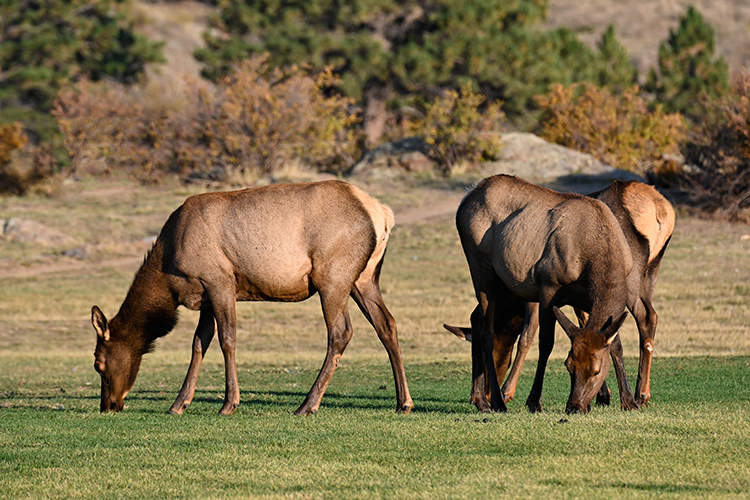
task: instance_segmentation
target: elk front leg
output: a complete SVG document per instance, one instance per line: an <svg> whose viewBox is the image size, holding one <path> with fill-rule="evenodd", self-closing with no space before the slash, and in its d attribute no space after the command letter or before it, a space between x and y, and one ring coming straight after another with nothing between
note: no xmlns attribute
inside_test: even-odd
<svg viewBox="0 0 750 500"><path fill-rule="evenodd" d="M479 339L479 343L482 347L483 359L485 370L485 383L488 383L490 387L490 405L492 410L497 411L507 411L507 407L502 397L496 370L494 356L494 343L495 339L494 324L495 314L500 314L501 311L496 310L496 299L495 294L489 294L486 292L480 292L479 297L479 303L482 313L482 321Z"/></svg>
<svg viewBox="0 0 750 500"><path fill-rule="evenodd" d="M228 284L223 286L219 285L214 289L208 291L211 304L213 308L218 332L218 336L225 363L225 398L224 403L219 413L223 415L231 415L240 404L240 394L238 382L235 353L236 349L236 333L237 325L236 308L234 287Z"/></svg>
<svg viewBox="0 0 750 500"><path fill-rule="evenodd" d="M312 387L302 405L295 411L295 415L306 415L316 413L320 405L323 396L333 374L339 365L341 357L352 336L353 332L347 308L348 293L335 293L331 294L320 290L321 301L324 317L328 331L328 342L327 353L322 367Z"/></svg>
<svg viewBox="0 0 750 500"><path fill-rule="evenodd" d="M205 307L200 310L199 322L194 335L192 353L190 364L182 387L174 403L168 412L171 414L182 414L185 409L189 406L193 399L200 368L206 352L215 334L215 323L213 312L210 308Z"/></svg>
<svg viewBox="0 0 750 500"><path fill-rule="evenodd" d="M542 405L541 401L544 377L548 360L554 346L554 335L556 319L552 307L550 300L540 303L539 316L539 358L532 388L526 402L530 412L535 413L542 412Z"/></svg>
<svg viewBox="0 0 750 500"><path fill-rule="evenodd" d="M637 403L630 388L625 372L623 356L623 350L619 333L610 345L610 353L613 361L617 379L621 402L621 406L623 410L635 410L639 408ZM606 382L603 386L606 387ZM597 401L598 404L598 396Z"/></svg>

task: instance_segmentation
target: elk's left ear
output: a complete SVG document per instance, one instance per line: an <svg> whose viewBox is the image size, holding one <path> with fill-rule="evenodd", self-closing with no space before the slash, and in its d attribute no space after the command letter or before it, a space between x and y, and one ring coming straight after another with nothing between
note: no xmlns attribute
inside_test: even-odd
<svg viewBox="0 0 750 500"><path fill-rule="evenodd" d="M452 333L457 337L468 342L472 342L472 335L471 328L453 326L445 324L442 326L447 330Z"/></svg>
<svg viewBox="0 0 750 500"><path fill-rule="evenodd" d="M622 311L624 312L601 333L607 338L606 345L610 345L614 340L627 315L627 311Z"/></svg>
<svg viewBox="0 0 750 500"><path fill-rule="evenodd" d="M557 306L553 306L553 312L556 317L558 322L563 329L572 341L579 333L580 333L581 329L575 326L567 317Z"/></svg>
<svg viewBox="0 0 750 500"><path fill-rule="evenodd" d="M108 326L108 322L105 316L98 306L94 305L92 308L92 323L97 333L97 336L105 341L110 341L110 332Z"/></svg>

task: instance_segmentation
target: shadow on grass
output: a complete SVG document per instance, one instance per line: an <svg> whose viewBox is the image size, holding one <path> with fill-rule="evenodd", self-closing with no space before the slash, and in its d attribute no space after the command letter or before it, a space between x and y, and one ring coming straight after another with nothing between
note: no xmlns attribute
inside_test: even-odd
<svg viewBox="0 0 750 500"><path fill-rule="evenodd" d="M396 399L395 394L384 393L380 394L370 393L353 394L330 391L325 394L321 403L321 408L339 409L396 411ZM301 390L279 390L275 391L244 391L241 395L240 407L271 410L286 410L292 413L302 404L308 393ZM475 407L467 402L446 397L431 396L427 398L420 397L416 402L412 413L431 413L440 412L448 414L475 412ZM150 413L161 413L160 407L166 412L177 396L177 390L173 393L158 391L141 390L131 394L126 401L130 401L131 405L138 401L147 401L155 404L151 407L138 410ZM218 411L224 400L222 395L210 390L196 390L196 394L191 405L215 405Z"/></svg>

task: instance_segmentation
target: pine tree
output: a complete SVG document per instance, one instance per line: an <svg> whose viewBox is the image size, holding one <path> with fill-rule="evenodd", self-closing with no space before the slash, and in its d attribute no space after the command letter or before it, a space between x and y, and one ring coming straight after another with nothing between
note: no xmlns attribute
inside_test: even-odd
<svg viewBox="0 0 750 500"><path fill-rule="evenodd" d="M337 90L365 104L366 128L370 117L385 108L383 98L406 103L437 98L444 89L458 89L467 82L491 101L503 100L506 113L515 118L526 116L536 107L532 97L544 93L553 82L570 83L584 79L593 80L596 55L570 30L564 28L548 31L537 29L546 14L547 0L390 0L341 2L337 0L290 0L280 3L276 0L219 0L220 11L215 26L223 35L206 37L206 47L196 52L196 57L205 64L205 76L216 80L229 72L234 64L254 54L268 52L271 66L283 66L305 62L317 67L332 65L342 81Z"/></svg>
<svg viewBox="0 0 750 500"><path fill-rule="evenodd" d="M614 25L610 25L603 34L597 45L599 52L599 60L597 63L597 74L595 83L600 86L605 87L610 87L616 90L621 90L631 86L637 82L638 71L628 55L627 51L619 42L616 37Z"/></svg>
<svg viewBox="0 0 750 500"><path fill-rule="evenodd" d="M696 121L703 113L701 103L703 97L715 98L725 94L729 89L729 82L727 65L723 57L713 60L715 48L714 30L694 7L690 5L685 16L681 17L678 30L670 30L669 39L660 44L658 53L659 69L658 73L652 68L649 74L646 89L655 93L657 101L663 104L666 111L671 112L677 111Z"/></svg>

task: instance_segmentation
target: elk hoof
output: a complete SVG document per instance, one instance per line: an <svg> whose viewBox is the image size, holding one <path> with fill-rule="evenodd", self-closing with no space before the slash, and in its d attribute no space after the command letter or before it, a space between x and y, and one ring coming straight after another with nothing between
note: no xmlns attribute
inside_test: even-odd
<svg viewBox="0 0 750 500"><path fill-rule="evenodd" d="M400 407L397 409L397 413L405 415L410 413L413 408L413 403L411 404L405 404Z"/></svg>
<svg viewBox="0 0 750 500"><path fill-rule="evenodd" d="M507 412L507 407L504 401L503 401L501 397L500 400L495 402L493 405L493 411L500 412Z"/></svg>
<svg viewBox="0 0 750 500"><path fill-rule="evenodd" d="M635 399L631 399L629 400L623 400L621 403L621 407L623 411L639 410L639 406Z"/></svg>
<svg viewBox="0 0 750 500"><path fill-rule="evenodd" d="M231 405L223 407L218 414L223 415L229 415L233 414L235 410L239 407L239 403L235 403Z"/></svg>
<svg viewBox="0 0 750 500"><path fill-rule="evenodd" d="M527 407L531 413L542 413L543 411L541 401L533 402L529 399L527 399L526 404Z"/></svg>
<svg viewBox="0 0 750 500"><path fill-rule="evenodd" d="M302 406L295 411L294 415L301 416L313 415L317 413L318 408L307 408L303 406Z"/></svg>
<svg viewBox="0 0 750 500"><path fill-rule="evenodd" d="M611 401L611 397L609 393L605 394L597 394L596 399L596 405L599 406L610 406Z"/></svg>
<svg viewBox="0 0 750 500"><path fill-rule="evenodd" d="M486 400L482 399L478 399L480 400L475 400L474 403L477 409L480 413L490 413L492 410L489 404Z"/></svg>

